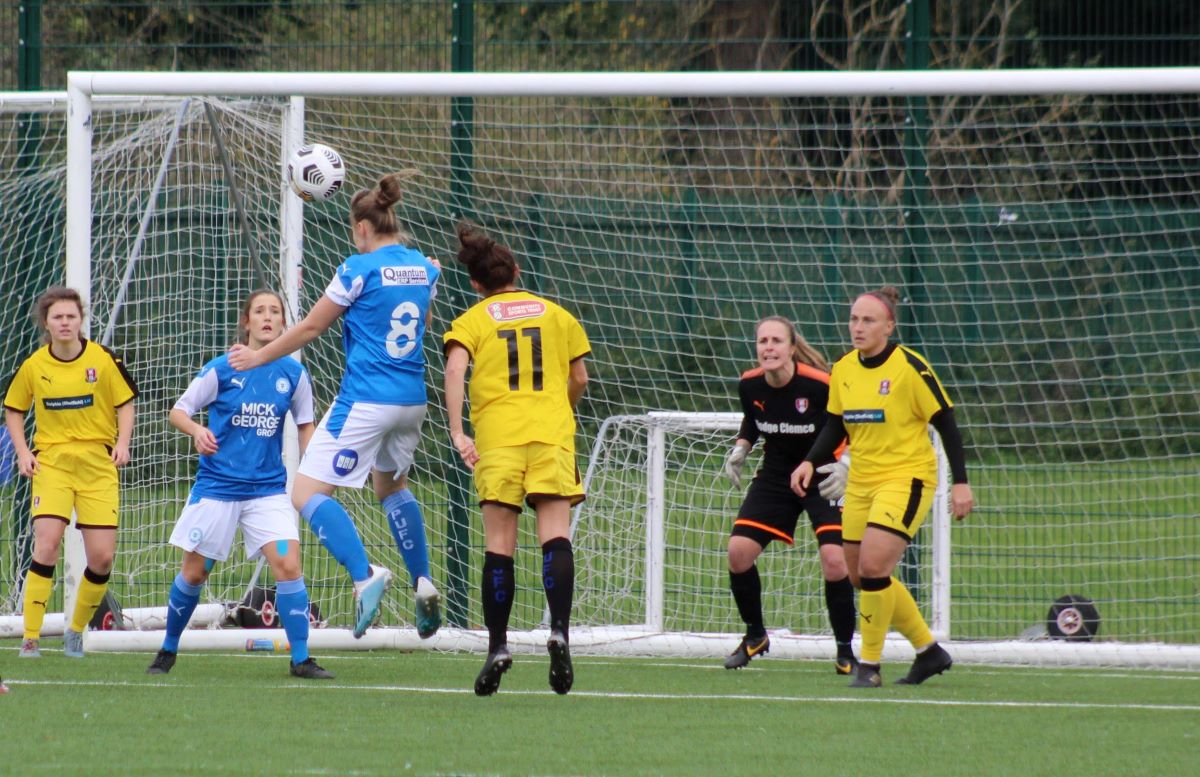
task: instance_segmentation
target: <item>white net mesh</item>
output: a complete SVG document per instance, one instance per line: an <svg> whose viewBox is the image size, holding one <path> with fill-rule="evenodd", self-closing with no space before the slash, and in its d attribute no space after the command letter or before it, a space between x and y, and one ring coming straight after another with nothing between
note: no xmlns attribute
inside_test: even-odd
<svg viewBox="0 0 1200 777"><path fill-rule="evenodd" d="M580 451L590 451L603 418L655 410L735 411L736 376L752 363L751 326L763 314L793 317L809 341L833 358L844 351L846 306L855 293L890 282L904 291L899 337L930 359L957 404L979 510L954 533L951 624L954 639L1014 640L1068 592L1093 599L1102 615L1101 640L1195 644L1200 612L1192 581L1200 550L1193 506L1200 495L1200 317L1197 313L1200 158L1194 95L959 97L930 98L308 98L304 139L334 146L347 161L349 192L407 165L423 170L399 210L417 245L449 269L435 311L434 335L475 299L453 261L453 224L466 214L516 249L527 288L560 300L582 320L593 342L592 383L580 411ZM195 368L224 347L258 256L273 266L278 255L279 151L278 102L214 101L257 246L242 239L204 110L193 106L113 337L144 391L115 587L122 600L161 604L177 560L164 542L193 471L186 439L168 430L164 414ZM738 631L722 551L738 497L719 481L719 453L733 436L725 432L677 443L666 555L682 558L666 596L665 629ZM629 496L647 476L635 431L614 440L579 518L577 621L591 625L644 622L644 525ZM175 114L167 109L154 117L96 118L94 334L103 331ZM454 623L477 627L481 535L468 480L451 457L441 411L433 406L413 482L429 523L435 571ZM767 554L766 608L774 624L809 633L827 632L813 552L805 547ZM47 136L39 162L49 191L5 182L2 230L7 254L14 240L57 240L61 184L52 165L62 146ZM305 209L304 311L349 249L342 198ZM349 622L346 575L305 535L306 571L314 597L335 626ZM539 555L529 521L522 522L513 628L532 628L542 621ZM378 507L365 493L352 506L372 557L401 569ZM338 339L330 332L307 353L321 408L332 396L341 369ZM29 332L21 317L47 275L20 274L4 287L11 328ZM209 595L236 598L248 572L230 564ZM389 597L383 622L396 626L412 620L406 594ZM430 339L431 401L440 403L440 344ZM15 554L6 541L5 585L12 586ZM57 267L58 247L38 248L45 267ZM46 223L35 235L7 224Z"/></svg>

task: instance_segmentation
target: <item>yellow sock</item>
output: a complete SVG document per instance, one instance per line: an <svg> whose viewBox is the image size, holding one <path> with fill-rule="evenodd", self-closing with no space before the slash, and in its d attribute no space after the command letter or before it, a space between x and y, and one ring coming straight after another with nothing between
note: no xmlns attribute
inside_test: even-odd
<svg viewBox="0 0 1200 777"><path fill-rule="evenodd" d="M896 629L918 650L934 642L934 638L915 601L908 589L897 578L892 578L892 584L889 589L893 591L895 601L892 622Z"/></svg>
<svg viewBox="0 0 1200 777"><path fill-rule="evenodd" d="M885 638L892 620L895 603L894 583L880 590L861 590L859 606L860 616L860 630L862 642L860 661L870 664L880 664Z"/></svg>
<svg viewBox="0 0 1200 777"><path fill-rule="evenodd" d="M70 630L81 633L86 630L87 626L103 598L108 585L108 575L103 576L103 582L96 582L94 578L101 577L86 568L81 580L76 598L75 607L70 624Z"/></svg>
<svg viewBox="0 0 1200 777"><path fill-rule="evenodd" d="M46 612L47 605L53 586L53 568L49 567L49 576L43 573L48 569L35 562L33 566L38 566L40 570L35 570L32 565L26 576L23 599L24 639L39 639Z"/></svg>

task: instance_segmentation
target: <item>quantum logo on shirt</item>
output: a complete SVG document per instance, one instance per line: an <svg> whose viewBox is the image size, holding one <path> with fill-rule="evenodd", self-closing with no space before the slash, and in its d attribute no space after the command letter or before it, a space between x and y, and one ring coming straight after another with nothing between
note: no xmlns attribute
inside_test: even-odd
<svg viewBox="0 0 1200 777"><path fill-rule="evenodd" d="M272 437L276 434L281 420L275 405L262 402L242 402L240 413L232 416L230 422L232 426L255 430L258 437Z"/></svg>
<svg viewBox="0 0 1200 777"><path fill-rule="evenodd" d="M883 409L868 409L866 410L848 410L844 412L843 419L845 423L885 423L885 415Z"/></svg>
<svg viewBox="0 0 1200 777"><path fill-rule="evenodd" d="M380 268L381 284L385 286L410 285L428 285L428 276L425 267L401 266L386 266Z"/></svg>
<svg viewBox="0 0 1200 777"><path fill-rule="evenodd" d="M536 300L522 300L510 302L493 302L487 306L487 313L496 321L510 321L536 317L545 313L546 307L542 301Z"/></svg>

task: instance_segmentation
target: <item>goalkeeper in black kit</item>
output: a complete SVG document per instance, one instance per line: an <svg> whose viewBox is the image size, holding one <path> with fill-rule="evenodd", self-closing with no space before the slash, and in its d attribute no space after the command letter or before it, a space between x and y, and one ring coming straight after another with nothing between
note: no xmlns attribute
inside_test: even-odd
<svg viewBox="0 0 1200 777"><path fill-rule="evenodd" d="M730 585L740 616L747 626L744 638L724 662L727 670L745 667L753 657L768 652L770 643L764 624L760 578L755 561L773 539L792 545L800 513L807 513L816 537L830 621L837 648L835 667L838 674L853 674L858 666L851 647L855 618L854 594L843 554L840 500L845 487L846 465L831 458L819 466L818 492L799 498L789 486L790 473L802 462L825 422L829 389L828 362L797 333L791 321L777 315L761 319L754 327L758 367L742 374L738 389L744 418L736 441L726 460L725 470L735 487L741 488L741 475L748 453L760 436L765 441L762 465L751 482L732 529L728 547Z"/></svg>

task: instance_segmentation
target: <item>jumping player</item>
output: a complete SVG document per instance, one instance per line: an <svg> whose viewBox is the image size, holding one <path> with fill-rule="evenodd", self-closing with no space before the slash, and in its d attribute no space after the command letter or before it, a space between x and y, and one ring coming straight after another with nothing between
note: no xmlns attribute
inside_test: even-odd
<svg viewBox="0 0 1200 777"><path fill-rule="evenodd" d="M338 267L324 294L300 323L259 350L234 345L228 361L237 371L250 369L305 347L342 317L346 366L337 397L323 418L299 467L291 499L326 549L347 569L355 586L355 637L361 637L376 617L393 573L370 562L353 521L343 506L332 497L335 487L361 488L370 473L397 547L408 569L415 594L415 621L420 638L432 636L441 625L440 596L432 581L423 514L407 483L426 410L425 361L421 342L431 319L439 266L408 245L410 238L401 231L393 207L403 196L402 182L417 172L412 170L385 175L374 188L358 190L350 202L350 226L357 251Z"/></svg>

